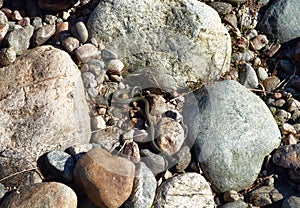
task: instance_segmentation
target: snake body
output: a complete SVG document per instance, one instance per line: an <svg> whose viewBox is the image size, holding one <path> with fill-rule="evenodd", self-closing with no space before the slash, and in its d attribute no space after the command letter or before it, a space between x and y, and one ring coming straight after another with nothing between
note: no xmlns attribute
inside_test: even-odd
<svg viewBox="0 0 300 208"><path fill-rule="evenodd" d="M112 101L122 104L126 104L128 105L133 102L141 101L144 102L145 107L144 108L145 112L145 116L144 114L147 123L149 127L149 133L152 147L158 152L162 153L165 155L169 155L165 152L159 147L158 146L155 141L155 129L152 121L151 120L149 115L150 111L149 102L141 95L142 93L142 88L137 86L131 89L123 89L115 91L112 96ZM126 94L130 96L131 97L125 98L123 96L124 94ZM138 94L139 94L139 96L135 96Z"/></svg>

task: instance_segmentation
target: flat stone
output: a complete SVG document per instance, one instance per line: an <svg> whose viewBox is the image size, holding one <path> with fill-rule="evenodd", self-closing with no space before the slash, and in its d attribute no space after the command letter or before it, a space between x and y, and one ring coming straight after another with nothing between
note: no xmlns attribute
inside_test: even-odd
<svg viewBox="0 0 300 208"><path fill-rule="evenodd" d="M1 204L0 208L5 208L9 207L12 208L17 208L21 207L23 208L42 207L55 208L59 207L70 208L77 208L77 197L74 191L69 187L61 183L53 182L43 182L45 183L40 183L29 186L25 186L13 192L7 196Z"/></svg>
<svg viewBox="0 0 300 208"><path fill-rule="evenodd" d="M77 163L75 167L74 174L74 178L76 183L85 193L97 206L104 207L109 207L116 208L121 206L129 197L132 191L135 173L135 167L133 163L127 159L112 155L105 150L101 148L94 148L86 153Z"/></svg>
<svg viewBox="0 0 300 208"><path fill-rule="evenodd" d="M186 207L213 208L215 207L214 198L212 191L209 184L201 174L189 172L190 173L186 173L180 174L169 179L161 184L157 190L157 192L154 203L154 206L158 208L169 207L180 207L183 205Z"/></svg>
<svg viewBox="0 0 300 208"><path fill-rule="evenodd" d="M260 35L262 34L255 36L254 38L250 40L250 45L252 49L256 51L260 50L267 45L269 41L268 40L266 36L264 35Z"/></svg>
<svg viewBox="0 0 300 208"><path fill-rule="evenodd" d="M19 169L20 164L16 161L26 156L26 161L34 165L36 164L36 159L43 154L55 149L62 150L70 146L77 144L88 143L90 139L90 120L88 107L85 98L83 85L80 72L69 55L65 52L50 46L41 46L28 51L21 56L12 64L6 67L0 68L0 95L1 99L0 104L0 148L2 155L4 155L10 148L24 156L18 156L18 154L6 154L9 156L2 156L3 162L0 162L1 173L0 178L28 168L26 165Z"/></svg>
<svg viewBox="0 0 300 208"><path fill-rule="evenodd" d="M156 191L157 183L156 179L152 172L148 169L145 163L141 162L136 165L136 177L135 175L133 190L129 199L125 202L123 206L126 208L138 207L141 208L150 208L153 203Z"/></svg>
<svg viewBox="0 0 300 208"><path fill-rule="evenodd" d="M299 19L297 17L298 8L300 7L300 1L296 0L279 0L281 1L276 1L270 5L268 9L265 13L263 18L259 24L257 28L265 34L270 38L274 40L277 39L282 43L284 43L295 38L299 37L300 29Z"/></svg>
<svg viewBox="0 0 300 208"><path fill-rule="evenodd" d="M130 68L132 72L136 71L141 75L133 80L134 85L140 85L144 87L158 87L171 90L181 90L189 88L186 84L187 81L200 81L207 82L218 79L220 75L229 70L230 59L231 55L231 45L230 36L225 28L221 23L221 19L216 11L204 3L194 0L178 0L172 1L146 0L123 0L116 2L100 2L91 15L87 24L90 39L95 38L98 43L102 43L106 49L113 51L118 54L120 60L122 60L126 68Z"/></svg>
<svg viewBox="0 0 300 208"><path fill-rule="evenodd" d="M280 143L280 139L281 135L277 125L269 109L263 101L253 93L235 81L223 81L212 85L208 85L204 89L196 91L187 98L184 108L184 119L189 128L189 133L190 137L196 139L194 146L194 152L206 178L211 182L213 188L218 192L223 192L231 190L239 191L244 189L251 185L255 180L260 171L265 156L271 153Z"/></svg>

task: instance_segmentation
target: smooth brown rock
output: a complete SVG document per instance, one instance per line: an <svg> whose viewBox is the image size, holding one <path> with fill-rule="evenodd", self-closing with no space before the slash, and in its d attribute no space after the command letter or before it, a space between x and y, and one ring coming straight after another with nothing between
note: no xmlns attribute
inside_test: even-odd
<svg viewBox="0 0 300 208"><path fill-rule="evenodd" d="M75 181L92 201L97 205L101 207L117 208L121 206L129 197L132 191L135 173L135 167L133 163L127 159L112 155L104 149L100 148L94 148L85 154L77 163L74 172L74 177Z"/></svg>
<svg viewBox="0 0 300 208"><path fill-rule="evenodd" d="M25 186L7 196L2 203L0 207L1 208L46 208L44 207L51 208L56 208L60 207L67 208L77 208L77 197L75 193L72 189L65 185L61 183L51 182L46 182L42 183L35 184L31 186Z"/></svg>

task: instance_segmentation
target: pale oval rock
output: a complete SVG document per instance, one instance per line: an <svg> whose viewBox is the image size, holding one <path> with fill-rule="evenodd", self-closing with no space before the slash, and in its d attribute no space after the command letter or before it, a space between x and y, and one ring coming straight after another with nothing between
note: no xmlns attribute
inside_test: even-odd
<svg viewBox="0 0 300 208"><path fill-rule="evenodd" d="M183 207L183 205L186 207L209 208L215 208L214 197L212 191L209 184L201 174L195 173L190 172L188 173L184 173L173 177L162 183L158 189L157 188L157 193L155 198L154 205L156 208L171 207Z"/></svg>

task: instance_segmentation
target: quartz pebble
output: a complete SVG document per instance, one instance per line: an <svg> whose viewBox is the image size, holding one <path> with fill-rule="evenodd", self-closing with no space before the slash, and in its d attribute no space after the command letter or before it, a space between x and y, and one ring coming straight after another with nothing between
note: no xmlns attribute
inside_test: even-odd
<svg viewBox="0 0 300 208"><path fill-rule="evenodd" d="M97 48L92 44L88 43L79 47L75 50L75 54L78 59L81 63L86 63L90 61L92 59L100 56L101 52L97 50Z"/></svg>
<svg viewBox="0 0 300 208"><path fill-rule="evenodd" d="M92 125L93 129L105 129L106 127L106 123L103 117L101 116L94 116L92 120Z"/></svg>
<svg viewBox="0 0 300 208"><path fill-rule="evenodd" d="M266 69L262 67L258 67L257 70L257 76L259 79L259 80L263 81L268 78L268 74Z"/></svg>
<svg viewBox="0 0 300 208"><path fill-rule="evenodd" d="M66 50L70 53L71 53L78 48L80 44L78 39L77 39L73 37L68 37L63 39L62 44Z"/></svg>
<svg viewBox="0 0 300 208"><path fill-rule="evenodd" d="M233 190L229 190L231 191L226 191L223 196L224 200L224 201L229 202L237 201L241 198L237 192Z"/></svg>
<svg viewBox="0 0 300 208"><path fill-rule="evenodd" d="M14 49L12 48L4 48L0 50L0 64L4 66L8 65L12 63L16 60L16 53Z"/></svg>
<svg viewBox="0 0 300 208"><path fill-rule="evenodd" d="M112 59L114 60L111 60L108 62L106 67L110 73L115 74L120 74L122 71L124 67L124 65L121 60L117 59Z"/></svg>

